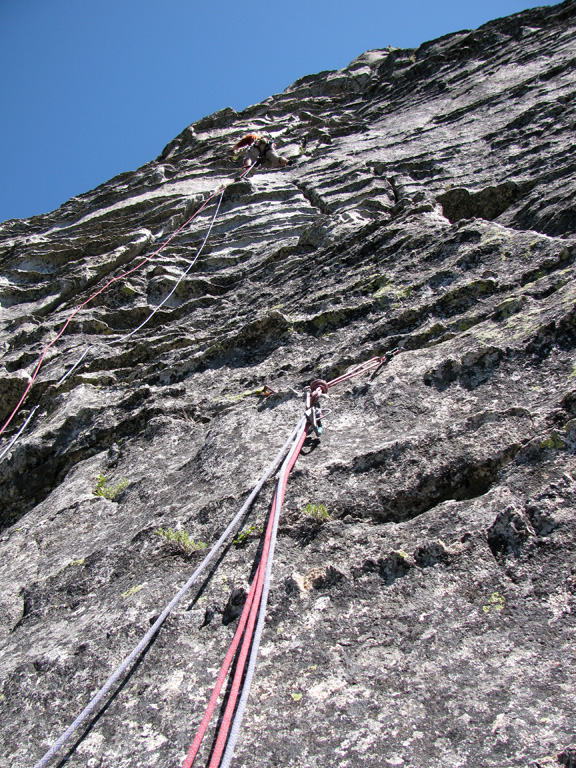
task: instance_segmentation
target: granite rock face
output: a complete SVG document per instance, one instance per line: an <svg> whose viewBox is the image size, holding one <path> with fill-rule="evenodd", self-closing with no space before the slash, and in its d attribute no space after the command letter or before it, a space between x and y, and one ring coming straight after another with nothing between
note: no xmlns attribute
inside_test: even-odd
<svg viewBox="0 0 576 768"><path fill-rule="evenodd" d="M204 252L170 298L140 331L129 336L173 289L207 233L215 202L150 260L81 309L48 355L21 412L2 436L1 453L35 405L39 409L0 466L0 765L32 766L70 723L192 572L200 555L184 557L166 548L156 529L184 529L194 540L212 544L304 411L300 392L314 377L333 378L351 366L399 346L401 352L375 377L359 378L331 391L323 436L309 441L291 476L283 514L261 657L234 764L261 768L402 766L406 768L568 766L575 764L576 705L576 365L576 159L576 1L570 0L426 43L416 50L370 50L341 71L305 77L280 94L240 112L227 108L188 127L155 161L70 201L52 214L0 224L0 415L3 423L17 403L43 351L73 310L106 282L153 254L215 188L229 184ZM66 766L163 767L181 764L227 648L254 564L273 486L269 482L216 569L173 613L102 714L62 756ZM231 148L244 132L269 132L293 163L281 172L257 172L241 182ZM331 518L320 523L302 513L307 504L324 504ZM266 399L257 394L266 383L277 392ZM80 366L59 383L84 351Z"/></svg>

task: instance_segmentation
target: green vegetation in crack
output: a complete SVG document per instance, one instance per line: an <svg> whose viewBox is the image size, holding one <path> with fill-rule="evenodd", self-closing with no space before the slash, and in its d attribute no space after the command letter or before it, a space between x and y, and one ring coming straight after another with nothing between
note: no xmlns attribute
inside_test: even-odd
<svg viewBox="0 0 576 768"><path fill-rule="evenodd" d="M303 694L301 693L291 693L291 696L295 703L301 700L303 696Z"/></svg>
<svg viewBox="0 0 576 768"><path fill-rule="evenodd" d="M555 431L553 431L550 437L546 438L541 442L540 447L545 450L563 450L566 446L566 442L562 436Z"/></svg>
<svg viewBox="0 0 576 768"><path fill-rule="evenodd" d="M131 588L122 593L122 597L125 599L137 593L142 589L144 588L145 584L141 584L139 585Z"/></svg>
<svg viewBox="0 0 576 768"><path fill-rule="evenodd" d="M129 283L125 283L120 289L123 294L130 298L136 295L137 294L137 290L130 284Z"/></svg>
<svg viewBox="0 0 576 768"><path fill-rule="evenodd" d="M303 515L311 518L318 523L322 523L332 519L324 504L307 503L302 510Z"/></svg>
<svg viewBox="0 0 576 768"><path fill-rule="evenodd" d="M374 273L363 279L353 281L350 285L346 287L345 291L360 290L361 293L365 295L372 294L377 298L382 288L382 296L387 292L387 287L392 285L392 282L388 274Z"/></svg>
<svg viewBox="0 0 576 768"><path fill-rule="evenodd" d="M125 490L129 485L129 481L125 478L119 482L115 487L111 485L106 477L101 474L98 477L96 486L93 491L94 495L103 497L111 501L115 501L121 492Z"/></svg>
<svg viewBox="0 0 576 768"><path fill-rule="evenodd" d="M172 553L185 557L189 557L197 552L207 548L207 543L193 540L186 531L159 528L154 532L163 539L164 546Z"/></svg>
<svg viewBox="0 0 576 768"><path fill-rule="evenodd" d="M466 318L459 320L456 325L456 329L459 333L467 330L477 324L480 320L476 318Z"/></svg>
<svg viewBox="0 0 576 768"><path fill-rule="evenodd" d="M262 534L263 530L264 529L260 526L253 525L248 528L240 532L237 536L233 541L234 545L241 547L245 545L249 539L257 537Z"/></svg>

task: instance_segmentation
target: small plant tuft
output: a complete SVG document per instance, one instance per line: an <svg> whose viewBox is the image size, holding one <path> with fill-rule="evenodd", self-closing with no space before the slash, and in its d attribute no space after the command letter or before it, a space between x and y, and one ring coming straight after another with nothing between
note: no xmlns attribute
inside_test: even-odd
<svg viewBox="0 0 576 768"><path fill-rule="evenodd" d="M207 548L207 543L193 540L186 531L159 528L154 532L164 540L163 543L170 551L181 556L188 557L196 552Z"/></svg>
<svg viewBox="0 0 576 768"><path fill-rule="evenodd" d="M331 519L331 516L328 512L324 504L317 504L309 503L304 506L302 511L304 515L306 515L310 517L317 522L322 523L327 521Z"/></svg>
<svg viewBox="0 0 576 768"><path fill-rule="evenodd" d="M498 611L502 611L506 602L505 597L500 595L497 591L491 595L491 596L487 604L483 606L484 613L489 614L492 610Z"/></svg>
<svg viewBox="0 0 576 768"><path fill-rule="evenodd" d="M239 533L237 537L233 541L234 545L241 547L245 545L250 538L255 537L262 534L263 530L264 529L260 526L253 525Z"/></svg>
<svg viewBox="0 0 576 768"><path fill-rule="evenodd" d="M93 492L94 495L103 497L109 500L114 501L122 491L128 487L129 481L125 478L115 486L110 485L106 477L101 474L98 477L96 486Z"/></svg>

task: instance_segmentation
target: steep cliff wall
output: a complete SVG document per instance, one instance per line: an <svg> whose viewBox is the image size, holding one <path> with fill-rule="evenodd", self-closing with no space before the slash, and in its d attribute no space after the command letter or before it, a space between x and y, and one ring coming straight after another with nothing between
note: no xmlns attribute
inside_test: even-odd
<svg viewBox="0 0 576 768"><path fill-rule="evenodd" d="M355 364L399 346L399 354L372 380L365 376L332 392L322 440L311 439L291 476L281 527L261 657L234 765L264 768L392 766L574 766L576 662L576 395L575 176L576 1L570 0L426 43L416 50L371 50L340 71L311 76L242 113L225 109L190 126L154 161L72 200L51 214L0 225L0 419L6 422L44 350L76 307L105 283L156 251L214 189L229 184L207 245L193 269L141 331L126 338L169 293L204 239L216 201L140 269L112 285L77 313L46 359L22 409L2 436L1 453L36 406L32 420L0 465L0 731L0 764L17 768L33 766L145 632L200 558L170 553L156 529L179 528L208 545L215 540L304 410L300 392L313 378L336 376ZM249 581L273 487L269 482L241 529L248 533L229 547L207 581L174 611L121 689L68 755L66 766L178 766L186 751L235 626L226 603ZM249 129L270 133L295 163L280 172L259 171L239 183L230 147ZM307 504L324 505L331 518L319 524L302 513ZM128 481L112 500L93 493L101 476L113 490ZM87 349L82 362L64 382L57 383ZM278 392L267 399L257 394L265 383Z"/></svg>

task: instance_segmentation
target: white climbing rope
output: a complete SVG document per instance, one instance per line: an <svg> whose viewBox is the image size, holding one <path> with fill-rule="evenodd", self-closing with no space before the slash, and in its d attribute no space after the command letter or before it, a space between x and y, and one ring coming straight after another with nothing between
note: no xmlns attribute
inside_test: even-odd
<svg viewBox="0 0 576 768"><path fill-rule="evenodd" d="M25 429L28 424L31 420L39 406L37 404L32 410L28 416L26 420L18 432L11 441L6 447L0 454L0 462L8 454L11 449L16 443Z"/></svg>
<svg viewBox="0 0 576 768"><path fill-rule="evenodd" d="M303 426L305 420L301 419L284 445L255 486L249 496L220 537L189 579L168 604L134 649L130 652L95 695L81 713L35 765L34 768L44 768L52 758L73 735L94 711L112 688L153 638L171 612L189 590L216 555L218 551L254 500L264 484L273 473Z"/></svg>
<svg viewBox="0 0 576 768"><path fill-rule="evenodd" d="M186 269L182 274L170 292L163 300L140 325L128 333L114 340L119 342L128 339L146 325L149 321L162 307L172 296L182 281L188 274L201 254L211 232L214 223L219 211L225 189L221 191L217 206L204 239L196 254Z"/></svg>
<svg viewBox="0 0 576 768"><path fill-rule="evenodd" d="M271 580L271 574L279 521L287 480L294 454L300 452L304 437L308 429L308 425L305 418L301 423L290 452L283 462L277 485L277 493L275 507L275 515L261 598L257 623L253 637L248 665L245 676L241 694L231 727L225 751L219 768L229 768L238 738L241 725L249 697L262 635Z"/></svg>
<svg viewBox="0 0 576 768"><path fill-rule="evenodd" d="M138 327L126 334L113 341L117 342L121 342L131 337L147 324L154 315L159 311L175 292L181 282L188 274L197 261L201 254L211 232L220 208L225 188L223 188L220 193L217 206L203 241L195 255L172 289L163 300ZM16 435L5 449L0 454L0 463L20 438L38 407L37 405L32 411L24 424ZM61 386L74 372L86 357L94 345L89 345L79 358L61 378L57 383L56 387Z"/></svg>

